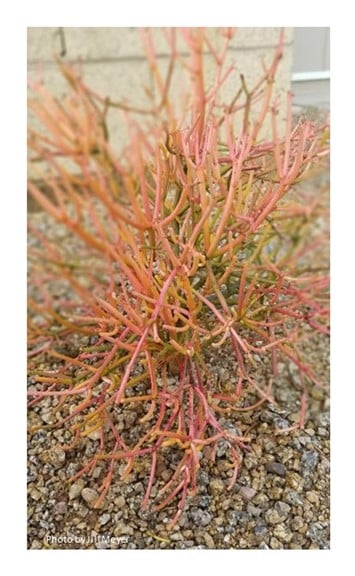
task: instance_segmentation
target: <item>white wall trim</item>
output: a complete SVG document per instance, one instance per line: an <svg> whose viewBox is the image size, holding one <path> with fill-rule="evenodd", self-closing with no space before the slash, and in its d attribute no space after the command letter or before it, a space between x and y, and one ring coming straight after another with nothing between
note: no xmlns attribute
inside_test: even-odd
<svg viewBox="0 0 355 576"><path fill-rule="evenodd" d="M297 72L293 73L291 78L292 82L304 82L309 81L326 80L330 80L330 72L331 71L328 70L324 71L317 71L301 72Z"/></svg>

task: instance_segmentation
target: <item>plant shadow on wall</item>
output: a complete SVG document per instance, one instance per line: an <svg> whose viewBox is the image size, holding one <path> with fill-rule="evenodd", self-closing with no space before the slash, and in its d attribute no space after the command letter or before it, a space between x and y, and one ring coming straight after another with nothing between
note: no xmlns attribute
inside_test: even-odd
<svg viewBox="0 0 355 576"><path fill-rule="evenodd" d="M29 221L30 234L35 240L29 248L29 407L51 400L53 410L50 422L29 427L31 433L56 427L65 428L68 444L60 448L71 451L90 435L97 434L96 452L85 459L73 479L92 474L98 465L107 465L95 506L100 507L119 468L123 480L137 467L146 470L143 508L169 509L169 529L178 521L188 497L198 492L198 473L204 458L215 459L220 442L227 446L231 470L229 489L235 484L244 452L249 450L250 437L238 434L238 414L274 402L273 385L277 381L279 360L286 357L299 374L300 412L295 428L305 425L308 388L321 385L304 352L307 338L317 332L328 334L328 267L314 267L316 255L327 244L326 209L320 196L301 188L307 174L328 161L328 125L318 126L307 120L293 125L289 95L285 125L280 127L273 86L283 48L283 36L272 60L255 86L249 86L233 65L227 65L227 52L234 30L221 28L218 51L203 29L166 30L170 56L166 72L161 71L151 32L145 29L142 35L155 90L147 93L147 109L137 109L94 93L74 67L58 62L71 92L60 100L54 97L41 82L31 82L35 95L28 105L44 127L44 131L29 130L30 163L37 179L29 182L30 193L63 233L54 241L52 235ZM212 350L228 346L235 357L235 371L227 382L217 382L208 363ZM118 155L111 147L106 120L108 112L114 109L124 117L130 138L124 151ZM184 111L178 113L171 100L171 88L176 68L183 69L192 87ZM204 81L204 54L208 50L215 62L215 78L208 87ZM221 97L222 87L234 77L241 80L238 92L226 103ZM271 367L268 382L255 377L255 354ZM160 464L169 454L175 464L169 480L159 476ZM133 413L139 416L139 425L132 430L128 424L122 427L122 415ZM190 55L187 62L176 49L179 34ZM271 122L272 138L264 141L259 135L266 122ZM233 430L223 425L227 416L237 424Z"/></svg>

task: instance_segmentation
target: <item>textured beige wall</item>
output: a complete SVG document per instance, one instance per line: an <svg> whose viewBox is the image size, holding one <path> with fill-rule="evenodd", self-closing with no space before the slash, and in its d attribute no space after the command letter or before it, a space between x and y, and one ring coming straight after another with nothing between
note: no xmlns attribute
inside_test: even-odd
<svg viewBox="0 0 355 576"><path fill-rule="evenodd" d="M144 106L144 93L141 88L142 84L150 86L150 76L145 61L139 31L135 28L28 28L28 72L30 77L35 74L40 62L46 83L56 95L61 95L66 89L66 85L53 62L53 54L59 54L65 44L66 52L63 60L72 61L82 58L85 81L92 87L104 95L108 95L114 100L126 99L134 106ZM236 62L238 69L245 75L247 83L251 85L259 78L262 71L262 60L271 61L280 35L280 28L239 28L232 42L228 57L229 61ZM293 29L288 27L285 31L285 43L284 56L280 64L275 89L275 94L279 93L281 97L280 102L285 101L282 97L290 88L292 64ZM119 114L113 110L109 117L110 140L118 150L125 140L125 132L119 119ZM167 45L162 28L156 28L153 32L162 66L167 65ZM225 89L226 97L235 94L238 89L238 80L235 74L232 81L227 83ZM213 58L206 53L206 79L213 76ZM185 87L177 74L173 88L177 99ZM217 41L216 28L209 28L211 40ZM182 41L177 46L183 53L186 48ZM281 104L280 117L284 116L285 106ZM33 118L29 116L29 123L33 123ZM263 135L267 136L267 128Z"/></svg>

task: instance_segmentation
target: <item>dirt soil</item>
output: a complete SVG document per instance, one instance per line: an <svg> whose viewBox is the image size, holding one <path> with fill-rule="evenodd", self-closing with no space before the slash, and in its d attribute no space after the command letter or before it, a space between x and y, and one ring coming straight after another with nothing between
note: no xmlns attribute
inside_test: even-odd
<svg viewBox="0 0 355 576"><path fill-rule="evenodd" d="M298 419L299 393L297 389L297 377L290 366L280 363L275 390L276 403L222 422L225 426L252 437L251 451L244 455L238 480L231 492L226 491L231 472L225 446L219 445L215 463L203 458L199 478L199 494L189 500L179 522L171 532L167 532L166 523L173 512L165 509L158 513L139 511L148 475L146 470L132 472L125 482L115 479L102 509L93 509L92 505L98 495L96 491L102 470L98 465L93 478L83 477L71 484L67 480L79 470L79 462L93 454L98 442L95 433L81 442L76 450L65 452L60 448L66 441L66 434L63 430L39 431L29 440L28 457L28 547L34 549L43 548L172 549L194 548L275 549L324 549L329 547L329 402L326 390L312 388L309 402L309 415L305 429L283 434L275 434L276 428L288 428ZM316 336L307 343L307 352L323 382L329 380L329 338ZM231 354L226 348L210 360L210 367L221 381L227 381L235 371ZM48 423L51 418L52 399L47 398L29 412L29 424ZM169 453L164 461L160 463L160 477L166 480L170 477L174 466L173 454ZM121 416L123 425L129 426L133 435L137 417L133 411ZM267 377L267 369L260 360L258 368L261 378Z"/></svg>

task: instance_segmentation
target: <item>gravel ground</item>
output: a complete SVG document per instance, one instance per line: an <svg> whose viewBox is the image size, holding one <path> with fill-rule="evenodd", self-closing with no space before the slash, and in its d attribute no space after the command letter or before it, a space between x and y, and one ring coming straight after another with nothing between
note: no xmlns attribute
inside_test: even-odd
<svg viewBox="0 0 355 576"><path fill-rule="evenodd" d="M251 451L244 454L237 482L230 492L226 489L231 473L225 445L220 444L215 462L209 461L207 452L201 462L199 477L199 493L189 499L177 525L168 533L166 526L174 511L165 509L158 513L139 511L147 481L147 471L143 468L132 471L124 482L116 476L102 508L94 510L93 503L97 497L96 489L105 472L99 465L91 477L84 476L73 483L68 481L80 468L79 462L95 452L98 440L94 433L82 440L76 449L66 452L61 448L68 440L64 430L40 430L28 438L28 549L314 549L328 549L330 544L329 493L330 471L330 422L328 389L329 379L329 337L318 335L309 338L304 345L307 356L324 385L324 389L314 388L310 390L307 421L304 429L277 435L276 429L288 428L297 421L300 403L297 375L289 363L280 363L278 376L274 389L275 404L265 404L258 410L238 414L235 419L220 419L220 423L252 438ZM209 360L211 374L222 383L230 380L236 369L228 347L217 351ZM56 400L47 398L28 412L29 426L45 424L52 420L51 410ZM159 476L166 481L174 468L174 453L170 451L159 465ZM120 416L122 426L128 426L133 435L138 416L132 411ZM263 381L270 376L268 367L261 358L256 358L256 377ZM43 215L36 214L30 218L43 219Z"/></svg>
<svg viewBox="0 0 355 576"><path fill-rule="evenodd" d="M166 531L169 509L157 513L139 512L148 475L144 470L131 473L125 482L115 480L101 510L91 507L97 496L96 489L101 471L99 466L92 478L83 477L70 484L67 479L78 470L78 460L93 453L97 443L95 436L84 439L76 451L66 452L60 448L67 438L62 430L39 431L29 440L28 457L28 547L34 549L55 548L94 549L183 549L187 548L210 549L325 549L329 547L329 403L326 390L312 388L309 403L309 416L305 429L283 434L275 434L275 429L290 427L298 417L299 399L296 377L289 365L279 364L280 373L275 389L276 403L238 417L238 421L224 421L225 426L238 426L238 430L252 437L251 451L245 454L237 482L230 493L226 488L231 471L225 454L226 449L221 443L214 463L206 458L202 460L199 481L199 494L189 500L179 522L170 533ZM324 382L328 381L329 339L323 336L311 339L307 345L308 357L313 360ZM233 369L232 357L226 349L210 361L221 380L227 379ZM47 399L29 412L29 424L48 423L52 399ZM169 456L161 463L160 476L166 479L170 476L173 463ZM134 430L135 416L133 412L126 416L126 423ZM260 374L265 373L265 367L260 364Z"/></svg>

